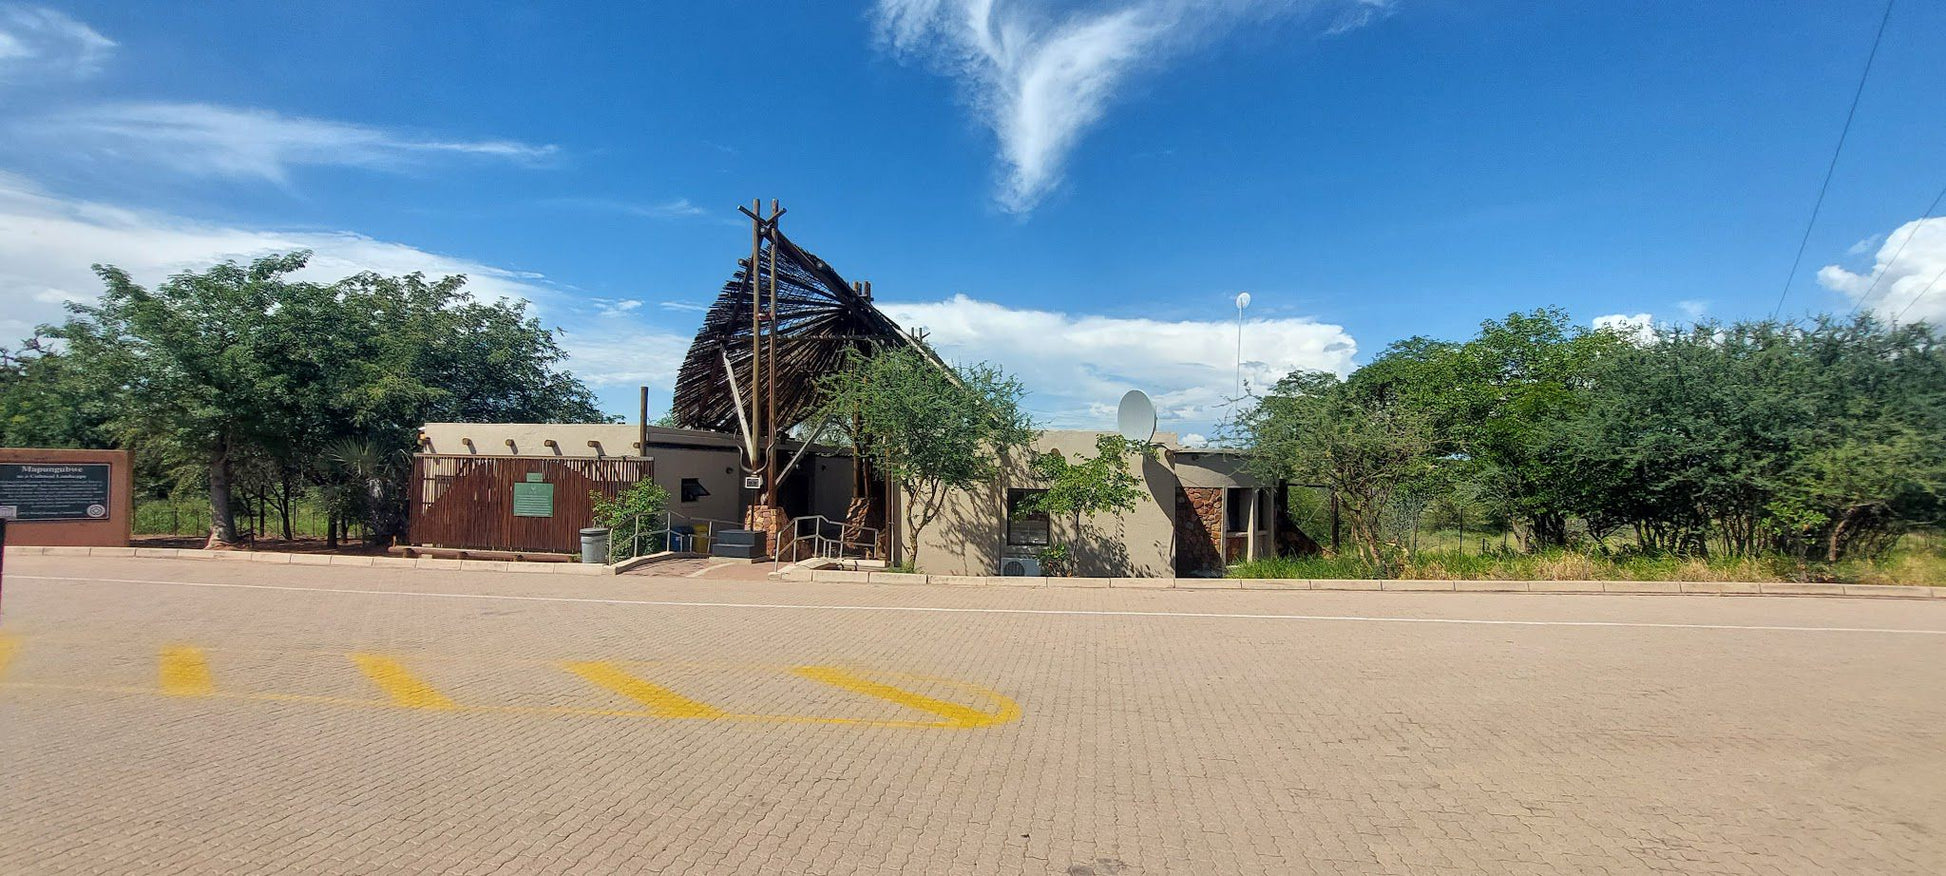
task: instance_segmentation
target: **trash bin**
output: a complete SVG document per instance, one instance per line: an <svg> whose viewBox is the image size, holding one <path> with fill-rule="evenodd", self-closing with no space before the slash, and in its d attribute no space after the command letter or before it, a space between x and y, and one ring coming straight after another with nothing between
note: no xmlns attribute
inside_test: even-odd
<svg viewBox="0 0 1946 876"><path fill-rule="evenodd" d="M610 543L610 530L603 528L586 528L579 531L581 546L581 561L585 564L605 564L608 558Z"/></svg>

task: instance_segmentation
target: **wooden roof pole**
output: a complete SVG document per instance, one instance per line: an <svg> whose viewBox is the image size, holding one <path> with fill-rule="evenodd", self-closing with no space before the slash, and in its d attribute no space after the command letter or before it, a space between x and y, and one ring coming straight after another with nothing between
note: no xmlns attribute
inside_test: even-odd
<svg viewBox="0 0 1946 876"><path fill-rule="evenodd" d="M753 429L762 430L761 370L762 348L762 302L759 282L764 224L760 215L762 199L755 199L749 212L753 222L752 251L747 278L750 294L752 338L751 378L750 382L752 398L750 424ZM758 462L756 455L757 449L765 445L766 437L759 430L752 438L752 452L748 461L750 468L755 468Z"/></svg>
<svg viewBox="0 0 1946 876"><path fill-rule="evenodd" d="M776 459L778 442L777 425L777 397L776 376L778 368L776 341L779 325L777 305L777 221L782 214L777 199L772 199L768 228L772 243L769 251L768 352L767 396L765 433L767 442L764 451L764 505L774 511L777 505L778 492Z"/></svg>

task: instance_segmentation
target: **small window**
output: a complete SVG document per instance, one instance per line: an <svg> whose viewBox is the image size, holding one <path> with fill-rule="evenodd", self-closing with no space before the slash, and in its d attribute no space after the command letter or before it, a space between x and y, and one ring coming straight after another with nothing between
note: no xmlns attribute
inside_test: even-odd
<svg viewBox="0 0 1946 876"><path fill-rule="evenodd" d="M1233 487L1226 490L1226 531L1235 533L1248 531L1250 519L1250 489Z"/></svg>
<svg viewBox="0 0 1946 876"><path fill-rule="evenodd" d="M1026 511L1026 504L1043 494L1044 490L1009 489L1007 496L1007 524L1006 543L1010 546L1046 546L1050 544L1050 529L1049 516L1045 511Z"/></svg>
<svg viewBox="0 0 1946 876"><path fill-rule="evenodd" d="M711 494L700 483L698 478L682 478L680 486L680 502L691 503Z"/></svg>

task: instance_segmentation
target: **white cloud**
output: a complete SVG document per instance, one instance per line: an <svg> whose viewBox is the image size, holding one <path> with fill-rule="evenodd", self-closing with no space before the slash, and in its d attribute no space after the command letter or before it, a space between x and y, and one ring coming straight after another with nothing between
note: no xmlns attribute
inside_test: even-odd
<svg viewBox="0 0 1946 876"><path fill-rule="evenodd" d="M153 164L194 176L254 178L284 183L294 168L309 166L344 166L399 171L436 159L466 158L536 165L557 154L557 147L506 140L454 140L413 137L375 127L345 122L283 115L272 111L197 103L140 102L112 104L72 110L20 123L17 131L64 151L118 164Z"/></svg>
<svg viewBox="0 0 1946 876"><path fill-rule="evenodd" d="M1178 439L1178 445L1185 447L1204 447L1209 445L1209 439L1205 435L1193 432L1180 435Z"/></svg>
<svg viewBox="0 0 1946 876"><path fill-rule="evenodd" d="M1020 377L1031 390L1028 406L1057 427L1113 429L1117 401L1130 388L1141 388L1154 399L1165 428L1205 428L1227 417L1229 400L1236 395L1237 324L1230 321L1167 321L1016 309L959 295L944 301L918 303L878 302L881 309L908 328L924 327L930 342L950 361L993 361ZM1244 327L1243 374L1252 392L1258 392L1295 369L1314 369L1348 373L1356 350L1355 340L1341 327L1299 318L1253 320Z"/></svg>
<svg viewBox="0 0 1946 876"><path fill-rule="evenodd" d="M646 204L605 198L558 198L547 202L557 205L595 209L654 219L682 219L705 215L708 211L696 205L686 198L678 198Z"/></svg>
<svg viewBox="0 0 1946 876"><path fill-rule="evenodd" d="M63 300L90 301L99 294L100 282L89 269L92 263L111 263L127 271L139 282L153 284L176 272L278 252L309 248L315 254L300 278L326 282L366 270L389 274L467 275L469 291L481 298L529 300L545 324L564 327L563 344L571 353L569 368L596 387L646 383L667 389L690 340L634 319L640 301L583 298L535 273L506 269L348 232L291 232L212 225L166 214L61 198L40 190L19 177L0 172L0 343L10 346L40 323L61 321Z"/></svg>
<svg viewBox="0 0 1946 876"><path fill-rule="evenodd" d="M1689 321L1693 322L1701 319L1708 310L1711 302L1703 299L1687 299L1676 302L1676 307Z"/></svg>
<svg viewBox="0 0 1946 876"><path fill-rule="evenodd" d="M1845 296L1859 309L1871 311L1888 320L1946 324L1946 216L1907 222L1883 237L1871 269L1860 275L1835 264L1819 270L1818 279L1822 285Z"/></svg>
<svg viewBox="0 0 1946 876"><path fill-rule="evenodd" d="M1391 14L1396 8L1396 0L1356 0L1349 7L1340 11L1326 31L1326 35L1340 35L1366 26Z"/></svg>
<svg viewBox="0 0 1946 876"><path fill-rule="evenodd" d="M1143 0L1062 9L1049 0L1007 3L994 0L878 0L876 18L880 40L899 56L923 58L961 82L980 118L997 136L1006 174L997 197L1003 210L1029 212L1059 180L1064 162L1086 129L1099 120L1129 76L1192 48L1245 21L1324 10L1339 12L1327 29L1334 34L1358 28L1392 11L1393 0Z"/></svg>
<svg viewBox="0 0 1946 876"><path fill-rule="evenodd" d="M1640 342L1645 342L1653 338L1655 324L1652 314L1646 312L1633 314L1613 314L1594 317L1592 324L1596 330L1607 329Z"/></svg>
<svg viewBox="0 0 1946 876"><path fill-rule="evenodd" d="M0 83L32 77L83 78L97 73L117 44L85 24L62 13L43 7L5 4L0 6Z"/></svg>

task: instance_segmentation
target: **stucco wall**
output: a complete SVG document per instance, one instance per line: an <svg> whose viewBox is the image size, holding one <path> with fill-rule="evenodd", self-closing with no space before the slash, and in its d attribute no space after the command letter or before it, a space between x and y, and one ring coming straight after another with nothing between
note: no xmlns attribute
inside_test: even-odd
<svg viewBox="0 0 1946 876"><path fill-rule="evenodd" d="M1130 471L1142 479L1149 496L1130 512L1084 518L1078 529L1073 518L1051 520L1052 540L1072 545L1079 575L1093 577L1172 577L1175 551L1174 514L1176 478L1165 461L1138 458L1130 461ZM996 575L1002 557L1012 553L1031 554L1033 548L1008 548L1005 544L1006 523L1005 500L1008 489L1030 489L1045 486L1026 472L1025 459L1010 460L1000 481L971 491L948 494L936 518L921 534L917 562L924 571L937 574ZM1097 432L1052 431L1044 433L1033 449L1037 452L1057 450L1066 455L1094 455Z"/></svg>
<svg viewBox="0 0 1946 876"><path fill-rule="evenodd" d="M132 527L132 475L130 455L127 451L25 448L0 448L0 462L27 464L105 464L110 465L108 513L104 520L14 520L7 523L6 541L9 545L126 547L130 542Z"/></svg>

